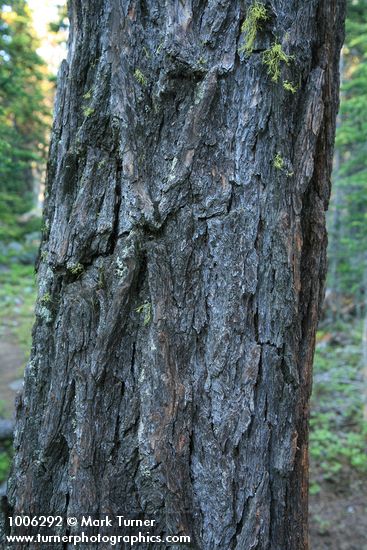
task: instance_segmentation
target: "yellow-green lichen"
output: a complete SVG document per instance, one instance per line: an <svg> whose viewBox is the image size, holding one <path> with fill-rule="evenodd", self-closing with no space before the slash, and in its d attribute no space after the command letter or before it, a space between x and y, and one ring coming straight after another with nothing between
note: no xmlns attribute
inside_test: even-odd
<svg viewBox="0 0 367 550"><path fill-rule="evenodd" d="M85 117L86 118L92 115L95 111L95 109L90 107L86 107L84 108L83 109L83 114Z"/></svg>
<svg viewBox="0 0 367 550"><path fill-rule="evenodd" d="M68 266L68 270L71 274L75 276L79 276L83 273L84 269L84 267L81 263L77 263Z"/></svg>
<svg viewBox="0 0 367 550"><path fill-rule="evenodd" d="M150 302L145 301L143 304L136 308L136 312L143 315L143 322L144 326L148 325L150 323L152 316L152 307L150 303Z"/></svg>
<svg viewBox="0 0 367 550"><path fill-rule="evenodd" d="M261 2L255 1L249 8L245 19L241 27L241 31L243 39L243 43L239 48L239 53L244 53L248 55L252 53L257 33L261 28L263 22L268 19L268 15L266 7Z"/></svg>
<svg viewBox="0 0 367 550"><path fill-rule="evenodd" d="M286 79L283 83L283 87L285 90L290 92L294 94L297 92L298 88L299 87L295 85L291 82L287 80Z"/></svg>
<svg viewBox="0 0 367 550"><path fill-rule="evenodd" d="M97 168L100 169L108 162L106 161L108 160L104 159L99 162L98 163Z"/></svg>
<svg viewBox="0 0 367 550"><path fill-rule="evenodd" d="M273 166L278 170L282 170L284 167L284 160L279 152L275 155L275 156L273 160Z"/></svg>
<svg viewBox="0 0 367 550"><path fill-rule="evenodd" d="M86 92L83 96L84 101L85 100L87 100L91 99L92 95L92 88Z"/></svg>
<svg viewBox="0 0 367 550"><path fill-rule="evenodd" d="M147 59L150 59L151 57L149 50L144 46L143 49L143 51Z"/></svg>
<svg viewBox="0 0 367 550"><path fill-rule="evenodd" d="M148 82L147 79L140 69L137 68L134 72L134 77L136 80L142 87L146 87Z"/></svg>
<svg viewBox="0 0 367 550"><path fill-rule="evenodd" d="M267 72L273 82L278 82L279 80L281 69L281 62L288 64L293 58L293 56L289 56L283 51L280 43L274 43L270 48L263 52L262 56L262 60L264 64L267 68Z"/></svg>
<svg viewBox="0 0 367 550"><path fill-rule="evenodd" d="M158 56L161 52L163 48L164 44L164 42L161 42L158 46L156 50L156 53Z"/></svg>
<svg viewBox="0 0 367 550"><path fill-rule="evenodd" d="M49 292L46 292L40 299L40 304L44 305L45 307L48 303L49 305L52 301L51 296Z"/></svg>

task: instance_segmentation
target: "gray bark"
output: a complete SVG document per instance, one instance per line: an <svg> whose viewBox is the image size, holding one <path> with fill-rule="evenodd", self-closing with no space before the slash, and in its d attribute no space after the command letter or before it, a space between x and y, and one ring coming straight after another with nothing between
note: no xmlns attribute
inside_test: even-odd
<svg viewBox="0 0 367 550"><path fill-rule="evenodd" d="M338 60L342 37L344 3L340 0L274 0L266 3L270 15L257 36L253 53L248 58L238 54L246 5L237 0L186 1L71 0L71 31L68 60L61 69L48 173L45 231L39 265L39 295L31 361L26 370L24 395L18 403L14 466L9 485L9 501L14 513L80 514L127 513L133 517L154 516L163 533L188 533L198 549L307 549L308 418L315 331L323 293L326 265L325 211L328 201L338 95ZM262 53L277 37L293 60L281 66L281 80L272 82L262 61ZM299 86L294 95L283 88L284 79ZM280 170L273 165L278 152L285 163Z"/></svg>

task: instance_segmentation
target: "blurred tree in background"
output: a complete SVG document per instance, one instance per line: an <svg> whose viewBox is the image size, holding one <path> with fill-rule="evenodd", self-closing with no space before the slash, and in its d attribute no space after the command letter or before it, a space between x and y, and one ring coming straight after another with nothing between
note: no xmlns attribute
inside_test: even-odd
<svg viewBox="0 0 367 550"><path fill-rule="evenodd" d="M48 75L46 65L37 53L38 42L32 27L31 13L25 0L15 0L0 4L0 201L1 237L15 237L9 226L13 226L15 216L28 211L33 206L37 184L36 177L37 171L44 162L50 115L46 100Z"/></svg>
<svg viewBox="0 0 367 550"><path fill-rule="evenodd" d="M365 294L367 249L366 233L367 211L367 37L367 0L349 1L345 46L343 52L341 65L342 79L342 97L336 143L336 147L333 194L329 219L329 231L330 239L329 256L330 260L329 283L332 299L329 303L336 316L342 315L345 307L361 317Z"/></svg>

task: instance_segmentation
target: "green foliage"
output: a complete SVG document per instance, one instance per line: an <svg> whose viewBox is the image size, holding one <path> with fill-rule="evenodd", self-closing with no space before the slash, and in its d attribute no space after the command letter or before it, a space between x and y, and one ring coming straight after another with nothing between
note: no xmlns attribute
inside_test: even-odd
<svg viewBox="0 0 367 550"><path fill-rule="evenodd" d="M69 27L69 23L67 9L67 4L65 3L57 6L58 10L58 16L57 20L49 24L49 28L50 32L60 35L61 40L63 40L63 33L59 31L67 31Z"/></svg>
<svg viewBox="0 0 367 550"><path fill-rule="evenodd" d="M274 43L270 48L263 52L262 56L262 60L264 64L267 68L267 72L273 82L278 82L279 80L281 69L281 63L289 64L293 57L288 55L283 51L280 43Z"/></svg>
<svg viewBox="0 0 367 550"><path fill-rule="evenodd" d="M45 105L44 84L48 79L45 65L37 53L38 42L32 29L30 12L26 0L16 0L5 4L0 4L0 194L22 198L14 204L14 213L26 212L32 206L33 180L34 168L44 160L46 131L49 113Z"/></svg>
<svg viewBox="0 0 367 550"><path fill-rule="evenodd" d="M328 284L336 294L349 296L353 301L361 303L364 299L367 268L367 157L366 153L367 133L367 0L356 0L348 3L348 9L346 27L346 41L343 49L341 81L342 82L341 103L336 138L336 160L333 178L333 190L328 219L328 226L330 238L329 258L331 266L336 266L330 271Z"/></svg>
<svg viewBox="0 0 367 550"><path fill-rule="evenodd" d="M11 444L8 444L4 446L3 447L4 450L0 451L0 483L4 483L6 481L9 474L11 464L12 456L12 449Z"/></svg>
<svg viewBox="0 0 367 550"><path fill-rule="evenodd" d="M27 234L41 231L41 218L36 216L31 217L26 221L20 221L18 214L21 214L24 208L24 198L13 193L0 192L0 241L6 243L12 241L22 241Z"/></svg>
<svg viewBox="0 0 367 550"><path fill-rule="evenodd" d="M29 265L21 265L12 260L10 255L6 258L0 256L0 262L3 268L0 272L0 323L3 327L7 326L17 339L19 344L27 355L31 347L31 331L34 320L34 305L36 297L35 279L33 266ZM7 264L7 269L4 268Z"/></svg>
<svg viewBox="0 0 367 550"><path fill-rule="evenodd" d="M248 55L252 53L257 32L261 29L262 23L268 19L268 15L266 7L261 2L255 1L248 9L245 19L241 27L241 32L243 36L243 44L239 48L239 52L244 53Z"/></svg>
<svg viewBox="0 0 367 550"><path fill-rule="evenodd" d="M311 487L313 494L319 490L319 482L324 479L336 481L346 468L352 468L363 473L367 473L367 456L366 452L367 438L367 425L363 418L363 394L361 384L362 360L360 345L361 337L360 327L355 328L343 326L343 332L338 332L337 326L332 326L328 329L340 339L340 343L327 341L328 334L318 333L319 344L316 350L314 369L315 373L312 401L312 409L310 425L310 450L313 469L313 483Z"/></svg>
<svg viewBox="0 0 367 550"><path fill-rule="evenodd" d="M144 326L148 325L150 322L152 318L152 308L150 302L145 301L143 304L136 308L136 312L143 315L143 322Z"/></svg>

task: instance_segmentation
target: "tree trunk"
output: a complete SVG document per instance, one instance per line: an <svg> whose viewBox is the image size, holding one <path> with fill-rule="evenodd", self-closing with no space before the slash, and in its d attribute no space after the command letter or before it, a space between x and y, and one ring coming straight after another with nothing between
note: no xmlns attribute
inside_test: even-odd
<svg viewBox="0 0 367 550"><path fill-rule="evenodd" d="M70 1L71 30L68 60L61 69L49 165L44 237L39 264L39 295L31 361L26 370L24 396L18 401L14 466L9 485L9 501L14 514L124 514L134 517L153 517L162 533L187 533L196 549L307 549L308 439L309 402L315 334L326 269L325 209L328 205L338 91L338 63L343 31L343 0L266 1L267 17L258 31L252 54L238 53L244 39L240 29L246 14L242 1L141 0ZM281 77L273 83L261 53L278 40L291 59L280 63ZM298 88L293 93L284 87L286 80Z"/></svg>

